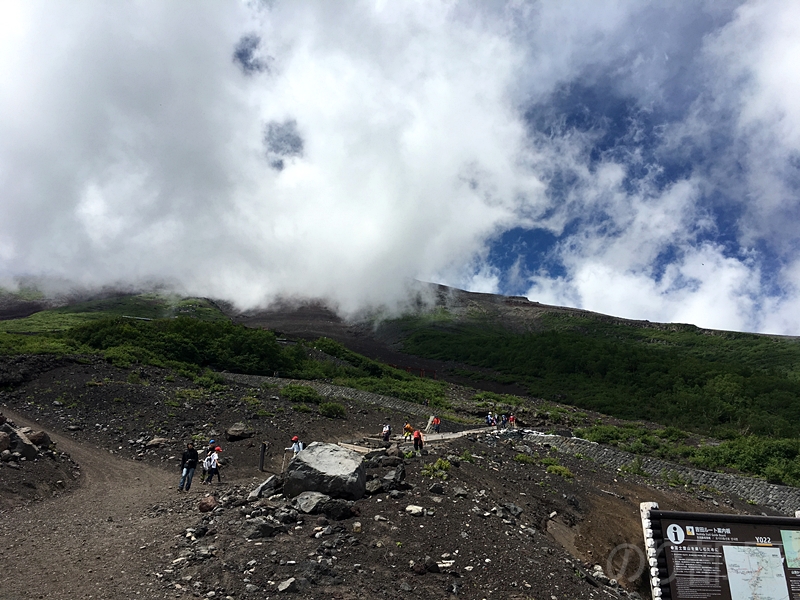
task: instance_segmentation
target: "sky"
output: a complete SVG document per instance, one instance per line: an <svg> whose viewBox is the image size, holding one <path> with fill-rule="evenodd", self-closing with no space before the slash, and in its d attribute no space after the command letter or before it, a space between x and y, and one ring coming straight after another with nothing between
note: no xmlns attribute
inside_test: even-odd
<svg viewBox="0 0 800 600"><path fill-rule="evenodd" d="M32 280L51 290L160 286L185 294L227 299L244 310L288 300L324 298L346 317L371 309L402 310L413 281L435 282L473 291L524 296L536 302L580 308L632 319L693 324L709 328L800 336L800 3L768 0L690 2L630 0L541 2L501 1L186 1L50 2L0 0L0 286L10 290Z"/></svg>

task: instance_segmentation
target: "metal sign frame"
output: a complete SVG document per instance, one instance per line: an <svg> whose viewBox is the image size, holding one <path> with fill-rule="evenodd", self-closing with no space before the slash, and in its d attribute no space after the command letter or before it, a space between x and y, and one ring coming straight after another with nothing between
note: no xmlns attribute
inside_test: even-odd
<svg viewBox="0 0 800 600"><path fill-rule="evenodd" d="M653 600L751 600L755 598L773 598L777 600L800 600L800 518L684 512L659 510L657 502L640 504L640 510L649 570L650 586Z"/></svg>

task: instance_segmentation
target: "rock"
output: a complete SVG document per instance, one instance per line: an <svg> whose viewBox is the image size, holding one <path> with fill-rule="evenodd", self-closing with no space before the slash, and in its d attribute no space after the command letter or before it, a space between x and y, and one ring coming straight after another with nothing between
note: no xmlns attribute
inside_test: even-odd
<svg viewBox="0 0 800 600"><path fill-rule="evenodd" d="M21 432L17 432L12 438L12 444L11 448L13 452L18 453L27 460L33 460L38 456L39 452L38 448L33 444L25 434Z"/></svg>
<svg viewBox="0 0 800 600"><path fill-rule="evenodd" d="M396 467L405 463L402 457L390 456L381 456L374 460L377 466L382 467Z"/></svg>
<svg viewBox="0 0 800 600"><path fill-rule="evenodd" d="M373 479L366 482L366 492L369 494L375 494L379 493L383 491L383 485L380 479Z"/></svg>
<svg viewBox="0 0 800 600"><path fill-rule="evenodd" d="M326 516L335 520L343 520L351 517L353 514L352 510L353 502L341 499L330 499L322 505L321 510Z"/></svg>
<svg viewBox="0 0 800 600"><path fill-rule="evenodd" d="M205 513L210 512L219 506L217 499L212 495L203 498L199 503L198 507L201 512Z"/></svg>
<svg viewBox="0 0 800 600"><path fill-rule="evenodd" d="M429 487L429 491L434 494L440 494L440 495L444 493L444 489L443 485L439 482L435 482Z"/></svg>
<svg viewBox="0 0 800 600"><path fill-rule="evenodd" d="M523 510L522 508L518 506L513 503L507 503L502 505L513 517L517 518L522 514Z"/></svg>
<svg viewBox="0 0 800 600"><path fill-rule="evenodd" d="M235 441L248 438L254 436L254 431L243 422L237 422L226 430L225 434L227 441Z"/></svg>
<svg viewBox="0 0 800 600"><path fill-rule="evenodd" d="M362 533L362 523L358 521L357 521L352 524L352 529L353 533Z"/></svg>
<svg viewBox="0 0 800 600"><path fill-rule="evenodd" d="M163 447L170 441L166 438L160 437L156 437L158 438L153 438L147 442L146 441L145 447L150 448Z"/></svg>
<svg viewBox="0 0 800 600"><path fill-rule="evenodd" d="M11 438L8 434L4 432L0 432L0 452L7 450L10 446L11 442Z"/></svg>
<svg viewBox="0 0 800 600"><path fill-rule="evenodd" d="M453 495L457 497L466 497L469 495L468 494L467 490L461 487L456 487L454 488L453 489Z"/></svg>
<svg viewBox="0 0 800 600"><path fill-rule="evenodd" d="M282 524L264 517L257 517L250 519L245 522L245 537L249 539L268 538L287 531L287 527Z"/></svg>
<svg viewBox="0 0 800 600"><path fill-rule="evenodd" d="M388 448L386 450L386 455L392 457L402 457L402 453L399 448L397 444L393 444Z"/></svg>
<svg viewBox="0 0 800 600"><path fill-rule="evenodd" d="M400 464L392 471L386 474L383 478L383 485L384 489L396 489L400 487L405 478L406 474L404 465Z"/></svg>
<svg viewBox="0 0 800 600"><path fill-rule="evenodd" d="M295 593L299 591L299 587L296 578L292 577L278 584L278 592L284 593Z"/></svg>
<svg viewBox="0 0 800 600"><path fill-rule="evenodd" d="M298 519L298 512L295 510L287 507L283 507L276 510L273 515L273 518L277 521L284 524L296 523Z"/></svg>
<svg viewBox="0 0 800 600"><path fill-rule="evenodd" d="M298 511L307 514L317 514L322 512L322 506L331 499L329 496L320 492L312 491L307 491L301 493L293 499L292 504Z"/></svg>
<svg viewBox="0 0 800 600"><path fill-rule="evenodd" d="M283 479L282 475L272 475L249 494L248 501L254 501L264 496L269 497L275 493L283 487Z"/></svg>
<svg viewBox="0 0 800 600"><path fill-rule="evenodd" d="M436 561L429 556L426 556L424 561L425 571L432 573L439 573L440 569Z"/></svg>
<svg viewBox="0 0 800 600"><path fill-rule="evenodd" d="M289 464L284 485L284 493L291 498L305 491L317 491L335 498L357 500L364 496L366 489L366 476L362 457L354 452L333 444L314 442L296 456Z"/></svg>
<svg viewBox="0 0 800 600"><path fill-rule="evenodd" d="M423 507L416 505L408 505L405 510L408 515L415 516L424 516L425 512Z"/></svg>
<svg viewBox="0 0 800 600"><path fill-rule="evenodd" d="M35 431L28 436L30 441L35 445L41 449L47 449L53 444L47 433L43 431Z"/></svg>
<svg viewBox="0 0 800 600"><path fill-rule="evenodd" d="M369 460L373 459L377 457L384 456L386 455L386 449L381 448L381 449L372 450L368 452L364 455L364 460Z"/></svg>

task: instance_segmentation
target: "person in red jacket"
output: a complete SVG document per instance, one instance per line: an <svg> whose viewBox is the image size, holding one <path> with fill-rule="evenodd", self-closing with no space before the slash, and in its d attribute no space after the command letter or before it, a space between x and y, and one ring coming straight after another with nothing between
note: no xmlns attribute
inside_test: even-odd
<svg viewBox="0 0 800 600"><path fill-rule="evenodd" d="M414 451L421 451L424 445L424 441L423 436L421 431L417 429L413 431Z"/></svg>
<svg viewBox="0 0 800 600"><path fill-rule="evenodd" d="M441 421L439 417L435 416L432 422L434 432L438 434L440 433L440 429Z"/></svg>

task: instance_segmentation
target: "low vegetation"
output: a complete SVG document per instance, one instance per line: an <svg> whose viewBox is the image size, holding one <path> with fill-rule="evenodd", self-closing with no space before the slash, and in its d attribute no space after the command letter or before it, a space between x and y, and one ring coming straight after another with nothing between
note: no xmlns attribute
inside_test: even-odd
<svg viewBox="0 0 800 600"><path fill-rule="evenodd" d="M403 320L406 351L431 358L461 362L461 375L527 386L531 395L548 401L538 404L534 416L574 430L579 436L641 455L653 456L715 470L735 469L777 483L800 485L800 344L797 340L728 332L707 332L688 325L632 326L595 318L544 313L528 333L511 332L489 323L459 322L441 308L432 317ZM223 380L220 371L288 377L300 380L320 380L435 407L439 412L452 410L444 382L415 376L358 354L329 338L281 345L272 332L232 324L212 301L194 298L182 299L140 295L109 298L40 312L26 318L0 322L0 354L98 354L122 368L144 363L173 369L174 375L187 377L209 393L218 390ZM346 418L346 408L321 396L311 387L296 383L279 391L299 411L317 411L328 418ZM510 411L530 407L518 396L483 391L473 395L474 407ZM557 406L566 403L627 419L645 419L663 424L658 429L631 422L618 426L592 424L586 413ZM263 406L248 406L256 417L272 414ZM132 385L144 384L133 371L126 379Z"/></svg>

